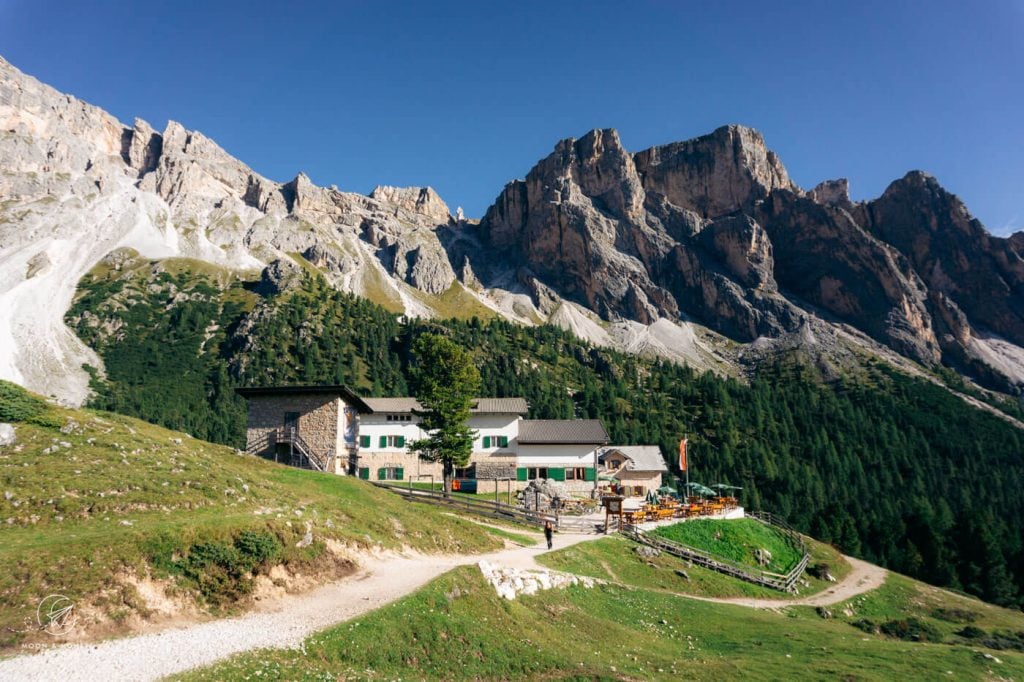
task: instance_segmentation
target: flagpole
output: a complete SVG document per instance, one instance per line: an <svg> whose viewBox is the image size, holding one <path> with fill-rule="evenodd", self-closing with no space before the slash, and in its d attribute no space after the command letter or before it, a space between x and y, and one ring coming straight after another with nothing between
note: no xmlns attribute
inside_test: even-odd
<svg viewBox="0 0 1024 682"><path fill-rule="evenodd" d="M687 452L686 453L686 467L685 471L686 475L686 480L687 498L688 500L690 487L689 472L690 467L689 464L689 455L688 432L684 436L684 442L686 445Z"/></svg>

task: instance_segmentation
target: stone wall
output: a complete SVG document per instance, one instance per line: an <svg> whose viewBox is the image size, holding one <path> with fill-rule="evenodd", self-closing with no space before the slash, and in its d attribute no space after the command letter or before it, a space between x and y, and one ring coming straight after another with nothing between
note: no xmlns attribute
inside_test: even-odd
<svg viewBox="0 0 1024 682"><path fill-rule="evenodd" d="M345 455L336 451L340 436L339 431L341 400L336 396L320 394L288 394L275 396L252 396L248 398L247 449L263 456L273 456L273 434L285 426L285 414L289 412L299 412L297 431L313 450L316 455L325 456L329 453Z"/></svg>

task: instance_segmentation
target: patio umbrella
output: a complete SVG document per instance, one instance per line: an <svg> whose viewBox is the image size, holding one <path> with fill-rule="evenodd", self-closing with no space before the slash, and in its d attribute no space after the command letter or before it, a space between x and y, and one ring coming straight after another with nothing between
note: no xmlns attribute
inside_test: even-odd
<svg viewBox="0 0 1024 682"><path fill-rule="evenodd" d="M687 486L691 493L703 496L715 495L715 491L699 483L691 482L685 485Z"/></svg>
<svg viewBox="0 0 1024 682"><path fill-rule="evenodd" d="M742 487L734 486L726 484L719 483L711 486L713 488L720 491L731 490L742 490Z"/></svg>
<svg viewBox="0 0 1024 682"><path fill-rule="evenodd" d="M673 495L677 494L676 489L666 485L661 487L657 489L658 494L667 495Z"/></svg>
<svg viewBox="0 0 1024 682"><path fill-rule="evenodd" d="M659 501L657 494L653 490L649 490L646 496L646 502L652 504L657 504Z"/></svg>

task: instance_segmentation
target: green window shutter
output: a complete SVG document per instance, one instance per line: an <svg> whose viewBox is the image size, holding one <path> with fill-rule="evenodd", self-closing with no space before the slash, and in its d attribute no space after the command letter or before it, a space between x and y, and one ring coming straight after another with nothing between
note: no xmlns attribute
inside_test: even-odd
<svg viewBox="0 0 1024 682"><path fill-rule="evenodd" d="M364 467L359 469L359 478L363 480L369 480L369 468Z"/></svg>
<svg viewBox="0 0 1024 682"><path fill-rule="evenodd" d="M386 469L384 468L379 468L377 474L378 481L379 480L385 480L386 476Z"/></svg>
<svg viewBox="0 0 1024 682"><path fill-rule="evenodd" d="M400 468L396 468L396 479L399 480L404 480L404 468L398 467Z"/></svg>
<svg viewBox="0 0 1024 682"><path fill-rule="evenodd" d="M397 447L401 448L405 447L405 438L402 434L397 437Z"/></svg>
<svg viewBox="0 0 1024 682"><path fill-rule="evenodd" d="M366 448L370 447L371 443L371 437L368 435L364 435L360 437L360 443L361 447L366 447Z"/></svg>
<svg viewBox="0 0 1024 682"><path fill-rule="evenodd" d="M584 468L584 481L592 481L596 480L596 468Z"/></svg>
<svg viewBox="0 0 1024 682"><path fill-rule="evenodd" d="M521 467L517 469L517 481L526 481L528 472L526 468Z"/></svg>
<svg viewBox="0 0 1024 682"><path fill-rule="evenodd" d="M558 481L565 481L565 468L556 468L548 467L548 477L553 480Z"/></svg>
<svg viewBox="0 0 1024 682"><path fill-rule="evenodd" d="M383 435L379 437L379 448L383 448L387 447L387 436Z"/></svg>
<svg viewBox="0 0 1024 682"><path fill-rule="evenodd" d="M484 436L483 439L483 448L489 448L491 445L491 437L489 436Z"/></svg>
<svg viewBox="0 0 1024 682"><path fill-rule="evenodd" d="M499 436L498 439L498 446L503 448L508 446L508 440L507 436Z"/></svg>

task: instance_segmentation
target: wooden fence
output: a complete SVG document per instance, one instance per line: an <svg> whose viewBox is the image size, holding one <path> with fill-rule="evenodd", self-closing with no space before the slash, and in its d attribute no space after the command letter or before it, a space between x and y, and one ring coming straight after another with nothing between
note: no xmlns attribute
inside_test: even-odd
<svg viewBox="0 0 1024 682"><path fill-rule="evenodd" d="M445 498L443 491L435 491L412 488L401 484L373 481L372 484L397 494L411 501L423 502L462 510L486 517L542 527L549 520L559 532L587 534L600 532L603 528L603 521L599 522L577 517L562 516L557 514L523 510L518 507L497 501L489 501L455 493Z"/></svg>

